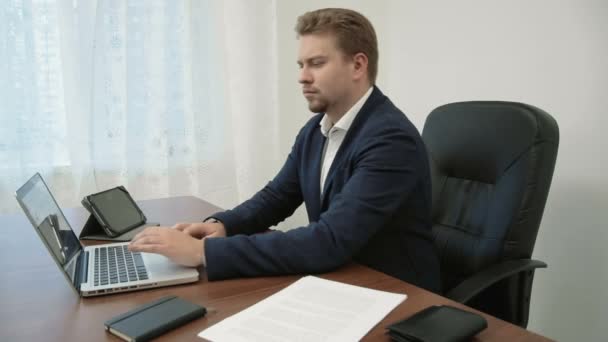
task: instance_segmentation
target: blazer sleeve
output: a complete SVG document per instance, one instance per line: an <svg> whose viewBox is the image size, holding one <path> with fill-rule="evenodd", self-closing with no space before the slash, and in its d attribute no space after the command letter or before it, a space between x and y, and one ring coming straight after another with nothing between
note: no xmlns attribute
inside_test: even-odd
<svg viewBox="0 0 608 342"><path fill-rule="evenodd" d="M305 273L317 273L329 271L346 263L382 228L413 191L422 174L420 153L425 153L423 146L417 146L415 139L404 130L390 125L385 125L382 134L374 136L360 146L354 160L354 168L349 178L345 180L341 192L333 198L327 211L322 214L317 222L285 232L276 231L271 233L248 236L243 235L224 238L211 238L206 240L205 247L208 280L213 280L237 277ZM340 175L336 174L332 181L339 182Z"/></svg>
<svg viewBox="0 0 608 342"><path fill-rule="evenodd" d="M297 163L302 132L300 132L285 163L275 178L271 181L251 198L231 210L216 213L211 216L219 220L224 224L228 236L240 234L251 234L263 231L277 224L293 214L293 212L303 203L303 197L300 186L297 167Z"/></svg>

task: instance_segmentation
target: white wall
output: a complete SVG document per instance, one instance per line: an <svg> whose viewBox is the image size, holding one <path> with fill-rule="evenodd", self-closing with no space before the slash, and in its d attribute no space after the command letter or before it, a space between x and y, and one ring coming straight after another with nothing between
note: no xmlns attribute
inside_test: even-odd
<svg viewBox="0 0 608 342"><path fill-rule="evenodd" d="M527 102L543 109L554 116L560 125L561 141L553 183L533 257L548 262L549 268L536 272L528 329L558 340L589 341L605 340L604 322L608 314L608 269L604 262L608 257L608 154L603 151L605 131L608 127L608 0L471 1L313 1L302 2L277 1L279 64L279 96L281 153L286 155L298 130L309 116L297 82L295 23L296 17L308 10L324 7L346 7L361 11L376 26L380 48L380 69L378 85L408 116L421 129L427 114L434 108L448 102L468 100L506 100ZM306 222L301 212L291 223Z"/></svg>

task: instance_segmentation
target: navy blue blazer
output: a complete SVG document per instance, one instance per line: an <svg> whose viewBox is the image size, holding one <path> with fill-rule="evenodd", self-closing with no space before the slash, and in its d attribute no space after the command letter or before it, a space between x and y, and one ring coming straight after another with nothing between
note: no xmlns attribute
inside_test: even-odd
<svg viewBox="0 0 608 342"><path fill-rule="evenodd" d="M228 237L207 239L205 245L206 269L209 280L230 278L287 274L306 274L327 272L353 260L408 282L436 292L440 289L439 261L431 239L431 184L426 150L417 129L395 105L376 87L354 120L343 141L328 172L322 197L320 193L320 167L325 138L321 133L319 124L323 114L316 114L300 131L290 154L276 177L250 199L230 210L214 214L225 225ZM306 206L310 224L284 232L280 231L257 234L289 217L303 202Z"/></svg>

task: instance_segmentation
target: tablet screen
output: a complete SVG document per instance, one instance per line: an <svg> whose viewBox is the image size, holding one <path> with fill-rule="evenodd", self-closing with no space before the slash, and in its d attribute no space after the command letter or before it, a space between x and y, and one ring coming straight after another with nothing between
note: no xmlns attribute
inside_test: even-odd
<svg viewBox="0 0 608 342"><path fill-rule="evenodd" d="M123 233L130 229L145 223L145 218L126 190L122 186L89 196L89 200L104 220L110 229L116 233Z"/></svg>

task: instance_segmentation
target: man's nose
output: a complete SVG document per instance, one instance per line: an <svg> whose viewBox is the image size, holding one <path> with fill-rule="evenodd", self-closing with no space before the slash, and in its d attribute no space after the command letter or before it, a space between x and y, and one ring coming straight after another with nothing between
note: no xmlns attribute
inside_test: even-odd
<svg viewBox="0 0 608 342"><path fill-rule="evenodd" d="M312 83L312 76L308 69L306 67L302 67L300 70L299 75L298 82L302 84L308 84Z"/></svg>

